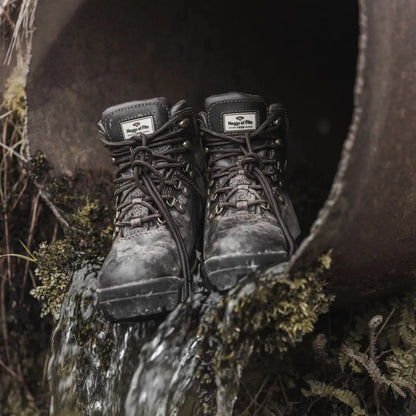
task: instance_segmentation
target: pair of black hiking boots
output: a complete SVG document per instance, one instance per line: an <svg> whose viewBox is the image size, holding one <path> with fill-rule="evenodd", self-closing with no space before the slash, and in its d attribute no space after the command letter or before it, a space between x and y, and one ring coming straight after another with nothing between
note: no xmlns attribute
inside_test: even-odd
<svg viewBox="0 0 416 416"><path fill-rule="evenodd" d="M285 188L284 177L288 123L286 110L279 104L267 105L261 96L238 93L209 96L205 102L205 111L196 116L184 100L170 107L164 97L130 102L111 107L104 111L99 126L104 146L109 150L117 168L115 193L117 201L113 244L98 277L98 295L100 305L108 318L114 321L129 320L152 316L170 311L190 295L192 278L197 266L196 250L202 250L202 275L207 289L223 292L233 287L241 280L273 265L286 262L293 253L300 232L297 219Z"/></svg>

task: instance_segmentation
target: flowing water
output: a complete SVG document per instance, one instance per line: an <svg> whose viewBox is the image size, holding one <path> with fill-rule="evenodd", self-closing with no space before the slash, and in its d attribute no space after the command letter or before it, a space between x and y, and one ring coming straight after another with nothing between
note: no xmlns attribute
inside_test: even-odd
<svg viewBox="0 0 416 416"><path fill-rule="evenodd" d="M232 415L234 403L237 396L242 370L251 353L250 345L242 344L235 353L239 364L227 370L225 377L216 377L210 367L212 363L201 357L201 351L208 346L215 349L215 342L203 334L204 320L210 310L220 299L214 295L207 295L201 288L186 305L181 305L162 322L153 321L127 324L112 324L104 319L97 308L96 279L98 268L90 265L74 274L72 284L61 310L61 315L53 334L51 352L48 367L48 379L52 396L51 405L51 415L162 416ZM254 288L251 283L241 289L242 295ZM224 321L228 317L225 311Z"/></svg>

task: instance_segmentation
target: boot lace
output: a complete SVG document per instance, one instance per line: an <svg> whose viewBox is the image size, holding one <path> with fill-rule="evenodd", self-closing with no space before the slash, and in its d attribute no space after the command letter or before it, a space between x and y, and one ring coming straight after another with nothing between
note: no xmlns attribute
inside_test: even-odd
<svg viewBox="0 0 416 416"><path fill-rule="evenodd" d="M275 157L277 152L282 152L283 142L280 138L271 139L278 129L281 128L283 119L272 114L254 131L248 131L240 136L230 136L212 130L203 125L199 127L204 137L204 143L208 161L207 174L209 179L208 188L211 203L217 201L208 216L209 221L228 208L245 209L259 205L264 210L270 210L276 218L283 232L291 255L295 249L295 243L284 221L277 200L283 205L285 201L282 195L283 187L283 168L281 159ZM256 197L252 200L231 198L242 190L248 190ZM244 175L249 181L243 184L233 184L231 179ZM225 166L221 166L220 160L225 160L229 162Z"/></svg>
<svg viewBox="0 0 416 416"><path fill-rule="evenodd" d="M172 188L180 189L185 197L189 196L190 188L184 184L186 175L192 178L194 174L191 165L180 156L190 150L190 141L183 141L181 134L191 121L183 115L180 117L172 118L152 134L139 134L126 140L114 142L109 140L104 134L100 139L109 150L113 161L117 167L115 183L116 187L115 193L117 204L115 225L117 234L125 227L137 228L142 227L146 224L156 223L160 226L166 225L173 237L178 250L184 280L183 301L188 297L191 278L191 269L185 244L182 236L172 216L171 209L184 213L186 209L185 204L170 195ZM140 215L128 218L133 208L138 206L143 208L149 215ZM131 193L139 190L137 197L131 197Z"/></svg>

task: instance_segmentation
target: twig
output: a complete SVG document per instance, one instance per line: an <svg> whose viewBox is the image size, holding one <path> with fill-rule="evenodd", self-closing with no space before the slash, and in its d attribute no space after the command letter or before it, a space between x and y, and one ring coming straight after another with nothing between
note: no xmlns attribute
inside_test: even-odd
<svg viewBox="0 0 416 416"><path fill-rule="evenodd" d="M6 149L12 154L17 157L24 162L27 163L27 159L25 158L21 155L15 151L10 147L5 144L0 142L0 146Z"/></svg>
<svg viewBox="0 0 416 416"><path fill-rule="evenodd" d="M59 225L57 221L56 220L54 227L53 233L51 241L51 244L54 244L56 242L57 238L58 231Z"/></svg>
<svg viewBox="0 0 416 416"><path fill-rule="evenodd" d="M25 391L26 398L32 403L33 403L34 405L35 401L34 397L28 388L24 378L20 362L18 364L17 368L18 374L14 371L3 362L0 357L0 366L14 378L20 382L22 384Z"/></svg>
<svg viewBox="0 0 416 416"><path fill-rule="evenodd" d="M24 181L23 186L19 194L9 211L11 214L17 206L21 199L27 187L29 181L26 177L25 183Z"/></svg>
<svg viewBox="0 0 416 416"><path fill-rule="evenodd" d="M33 273L31 269L29 267L29 273L31 280L33 288L36 288L37 287L35 278Z"/></svg>
<svg viewBox="0 0 416 416"><path fill-rule="evenodd" d="M26 66L30 57L30 50L32 41L34 18L38 0L22 0L22 2L15 26L10 44L5 59L6 64L10 64L10 63L15 51L17 51L18 57L22 60L24 65Z"/></svg>
<svg viewBox="0 0 416 416"><path fill-rule="evenodd" d="M292 404L289 400L286 393L281 376L279 374L279 382L282 393L284 397L285 402L288 407L291 412L292 410Z"/></svg>
<svg viewBox="0 0 416 416"><path fill-rule="evenodd" d="M269 403L271 397L271 393L270 390L269 390L266 395L266 396L262 402L260 404L258 408L253 415L253 416L257 416L263 409L266 404Z"/></svg>
<svg viewBox="0 0 416 416"><path fill-rule="evenodd" d="M31 222L30 226L29 233L26 245L27 249L30 251L33 240L34 230L39 216L41 211L41 206L39 206L39 193L33 198L32 207L32 213ZM29 267L29 261L26 261L24 274L22 286L21 290L20 303L23 304L24 295Z"/></svg>
<svg viewBox="0 0 416 416"><path fill-rule="evenodd" d="M11 195L15 195L16 194L16 190L18 189L20 185L23 181L23 179L25 176L22 169L21 171L19 168L19 177L18 179L14 181L14 184L11 189Z"/></svg>
<svg viewBox="0 0 416 416"><path fill-rule="evenodd" d="M17 374L0 359L0 366L13 377L20 381L19 378L18 374Z"/></svg>
<svg viewBox="0 0 416 416"><path fill-rule="evenodd" d="M268 374L263 382L260 387L256 394L247 407L243 412L244 415L244 413L249 411L251 407L255 404L257 404L257 400L260 394L263 390L270 377L270 374Z"/></svg>
<svg viewBox="0 0 416 416"><path fill-rule="evenodd" d="M69 226L68 222L64 219L55 206L43 190L41 189L39 184L35 181L35 185L37 188L39 194L42 199L55 216L56 218L63 227L67 227Z"/></svg>
<svg viewBox="0 0 416 416"><path fill-rule="evenodd" d="M11 281L11 260L9 255L7 258L7 277L2 275L1 282L0 298L1 304L1 323L3 340L7 359L10 362L9 341L6 313L6 283L8 278L10 285ZM7 178L8 168L7 159L5 156L5 149L3 148L4 175L3 176L3 192L4 198L3 205L4 215L3 213L6 248L6 254L10 255L9 234L7 204L7 186L8 176ZM6 117L3 128L3 143L5 143L6 139L8 123L8 118Z"/></svg>
<svg viewBox="0 0 416 416"><path fill-rule="evenodd" d="M250 402L248 406L241 414L244 415L246 411L248 411L250 408L252 404L253 401L254 403L254 399L251 393L247 387L244 382L241 382L241 386L244 388L245 392L249 398Z"/></svg>
<svg viewBox="0 0 416 416"><path fill-rule="evenodd" d="M7 117L8 116L13 113L13 110L10 110L0 116L0 120L2 120L2 119Z"/></svg>
<svg viewBox="0 0 416 416"><path fill-rule="evenodd" d="M27 400L33 404L35 403L35 401L34 397L30 391L26 383L23 373L21 365L21 360L19 360L17 365L17 369L20 379L21 383L23 386Z"/></svg>
<svg viewBox="0 0 416 416"><path fill-rule="evenodd" d="M318 397L314 399L310 404L307 409L305 413L305 416L307 416L312 409L318 401L319 402L322 398L323 397Z"/></svg>
<svg viewBox="0 0 416 416"><path fill-rule="evenodd" d="M7 273L9 285L11 285L11 260L9 256L10 254L9 226L8 217L7 197L8 191L8 164L6 156L4 146L3 149L4 174L3 179L3 195L4 199L3 204L4 215L3 213L4 221L4 226L6 246L6 254L8 255L7 262ZM3 145L5 146L7 134L8 122L8 118L6 117L3 127Z"/></svg>
<svg viewBox="0 0 416 416"><path fill-rule="evenodd" d="M377 340L379 336L384 329L387 324L391 318L395 311L395 308L393 308L386 320L385 320L383 324L377 333L375 337L376 341Z"/></svg>
<svg viewBox="0 0 416 416"><path fill-rule="evenodd" d="M8 338L8 332L6 316L6 301L5 297L7 277L3 275L1 278L0 291L0 298L1 320L1 326L2 330L3 342L5 350L7 360L10 362L10 356Z"/></svg>
<svg viewBox="0 0 416 416"><path fill-rule="evenodd" d="M8 1L6 0L4 5L0 3L0 7L2 10L1 14L0 12L0 18L3 13L12 28L13 29L15 28L15 24L14 23L11 19L9 14L6 9Z"/></svg>

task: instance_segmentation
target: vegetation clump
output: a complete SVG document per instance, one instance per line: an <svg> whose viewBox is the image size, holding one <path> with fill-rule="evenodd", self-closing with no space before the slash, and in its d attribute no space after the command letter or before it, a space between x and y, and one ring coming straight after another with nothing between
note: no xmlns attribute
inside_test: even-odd
<svg viewBox="0 0 416 416"><path fill-rule="evenodd" d="M50 313L58 320L61 305L68 290L73 273L87 264L101 264L105 255L108 251L111 243L112 228L109 224L103 228L103 218L108 218L108 208L100 206L99 201L87 202L77 213L67 216L69 226L64 231L64 238L50 244L43 242L34 254L37 262L35 273L41 284L30 291L36 298L41 300L42 308L42 317Z"/></svg>
<svg viewBox="0 0 416 416"><path fill-rule="evenodd" d="M286 353L302 340L305 335L312 332L320 315L327 312L333 297L325 293L325 284L321 277L322 272L330 266L330 254L321 257L318 267L312 270L298 273L293 276L283 275L272 271L261 277L254 283L246 285L238 292L234 291L227 295L204 317L198 333L205 341L201 349L201 369L198 376L201 381L200 400L209 404L211 392L215 389L215 384L224 386L235 383L235 378L245 367L251 354L272 354L278 359L284 357ZM206 407L216 408L212 403ZM238 385L234 388L238 391Z"/></svg>
<svg viewBox="0 0 416 416"><path fill-rule="evenodd" d="M14 121L18 124L22 124L26 116L26 96L25 89L26 81L25 68L20 65L16 65L13 69L5 84L5 90L3 96L3 104L0 106L10 112Z"/></svg>
<svg viewBox="0 0 416 416"><path fill-rule="evenodd" d="M86 172L69 178L53 178L51 174L53 167L41 151L29 158L25 133L26 107L24 67L15 67L7 82L1 109L0 170L0 368L0 413L6 415L19 415L36 416L49 413L49 392L42 378L47 353L49 348L52 325L51 318L40 319L40 315L51 314L57 318L60 305L66 293L73 270L85 261L100 262L111 239L112 210L104 207L103 200L108 200L111 190L107 182L101 187L93 185ZM41 298L41 304L28 293L31 292ZM39 280L45 279L45 283L38 287Z"/></svg>
<svg viewBox="0 0 416 416"><path fill-rule="evenodd" d="M411 416L416 414L416 342L415 331L416 309L416 290L346 311L335 311L322 316L316 325L314 332L288 354L279 358L274 354L259 352L254 355L242 379L236 414L247 416L251 414L289 416Z"/></svg>

